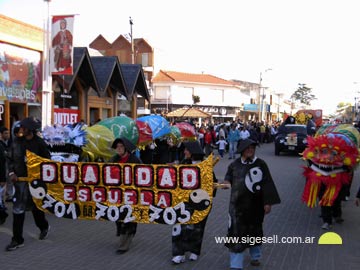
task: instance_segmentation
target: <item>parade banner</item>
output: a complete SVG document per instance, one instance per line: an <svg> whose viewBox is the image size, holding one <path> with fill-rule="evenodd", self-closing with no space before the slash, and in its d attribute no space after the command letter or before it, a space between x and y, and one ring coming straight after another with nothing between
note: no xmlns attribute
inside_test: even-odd
<svg viewBox="0 0 360 270"><path fill-rule="evenodd" d="M27 150L27 161L28 177L24 180L29 182L29 189L36 206L45 212L54 214L60 218L100 220L146 223L153 223L173 225L177 223L186 224L198 223L208 215L212 201L213 185L213 156L211 155L205 160L198 164L182 165L165 165L131 164L121 163L57 162L40 157Z"/></svg>

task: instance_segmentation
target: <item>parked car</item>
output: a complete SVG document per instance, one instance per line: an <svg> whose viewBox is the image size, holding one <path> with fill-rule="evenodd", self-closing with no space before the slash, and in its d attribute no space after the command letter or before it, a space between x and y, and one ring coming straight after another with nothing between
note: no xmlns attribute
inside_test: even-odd
<svg viewBox="0 0 360 270"><path fill-rule="evenodd" d="M275 138L275 155L280 155L281 152L293 152L300 153L304 151L307 146L307 126L299 124L287 124L279 127L278 132Z"/></svg>

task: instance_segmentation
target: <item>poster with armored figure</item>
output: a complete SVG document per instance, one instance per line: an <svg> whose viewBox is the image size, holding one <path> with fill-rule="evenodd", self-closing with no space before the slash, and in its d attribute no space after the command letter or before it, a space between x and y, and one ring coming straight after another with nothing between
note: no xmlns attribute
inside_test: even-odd
<svg viewBox="0 0 360 270"><path fill-rule="evenodd" d="M50 61L50 69L52 74L63 75L73 75L73 31L74 15L66 15L62 16L52 16L51 38Z"/></svg>

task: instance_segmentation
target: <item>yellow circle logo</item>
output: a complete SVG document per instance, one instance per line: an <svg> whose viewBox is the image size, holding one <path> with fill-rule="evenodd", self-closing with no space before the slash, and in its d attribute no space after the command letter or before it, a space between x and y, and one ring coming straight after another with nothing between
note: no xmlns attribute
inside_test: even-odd
<svg viewBox="0 0 360 270"><path fill-rule="evenodd" d="M342 240L341 236L334 232L327 232L320 236L320 237L318 241L318 244L335 244L342 245Z"/></svg>

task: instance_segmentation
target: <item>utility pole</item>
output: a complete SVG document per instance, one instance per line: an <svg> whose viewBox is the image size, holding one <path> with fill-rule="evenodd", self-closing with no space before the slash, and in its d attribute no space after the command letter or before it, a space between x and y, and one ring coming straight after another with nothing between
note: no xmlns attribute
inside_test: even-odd
<svg viewBox="0 0 360 270"><path fill-rule="evenodd" d="M261 112L262 110L260 102L261 102L261 92L262 76L262 72L260 72L259 86L258 93L258 102L257 100L258 108L258 120L260 123L262 119L261 118L262 113Z"/></svg>
<svg viewBox="0 0 360 270"><path fill-rule="evenodd" d="M50 4L51 0L43 0L47 5L47 11L46 18L44 21L44 29L43 52L43 74L42 93L42 113L41 120L42 128L48 125L51 126L52 112L52 76L50 72L50 61L49 63L50 47L51 30L50 23Z"/></svg>
<svg viewBox="0 0 360 270"><path fill-rule="evenodd" d="M130 29L131 47L131 64L135 64L134 44L133 33L133 21L131 17L129 17ZM132 98L131 107L131 117L134 119L138 118L137 117L137 93L136 90L133 94Z"/></svg>
<svg viewBox="0 0 360 270"><path fill-rule="evenodd" d="M264 101L264 90L263 88L263 93L261 93L262 88L262 72L260 72L259 88L258 93L258 119L260 123L263 119ZM267 68L264 72L265 73L272 70L271 68Z"/></svg>

